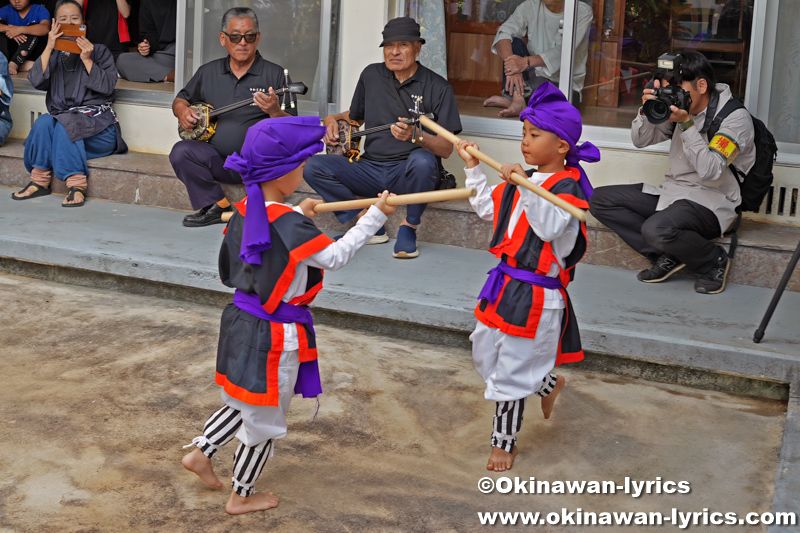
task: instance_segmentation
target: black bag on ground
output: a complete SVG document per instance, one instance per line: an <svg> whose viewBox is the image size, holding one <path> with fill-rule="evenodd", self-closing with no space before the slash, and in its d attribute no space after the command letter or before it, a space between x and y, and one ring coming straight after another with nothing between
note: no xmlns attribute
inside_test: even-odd
<svg viewBox="0 0 800 533"><path fill-rule="evenodd" d="M439 168L439 173L436 184L435 189L437 190L454 189L456 186L456 181L455 176L447 171L443 166L440 161L438 166Z"/></svg>

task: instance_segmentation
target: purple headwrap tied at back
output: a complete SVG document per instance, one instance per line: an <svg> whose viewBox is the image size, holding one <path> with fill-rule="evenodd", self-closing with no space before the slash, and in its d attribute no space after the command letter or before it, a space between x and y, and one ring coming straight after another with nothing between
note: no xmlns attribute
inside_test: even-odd
<svg viewBox="0 0 800 533"><path fill-rule="evenodd" d="M569 143L570 149L566 157L566 165L578 169L580 173L580 178L578 182L587 200L593 193L593 189L579 161L594 162L600 161L600 152L593 144L586 142L579 146L577 144L582 132L582 123L580 112L568 101L564 95L556 86L549 82L543 82L534 92L529 100L528 107L520 113L520 121L528 120L532 124L540 129L552 132Z"/></svg>
<svg viewBox="0 0 800 533"><path fill-rule="evenodd" d="M290 116L265 119L249 128L241 152L241 156L235 153L227 158L224 168L239 172L246 187L248 202L240 253L240 258L246 263L260 265L262 252L270 249L272 245L267 214L264 205L265 200L259 183L276 179L287 174L299 166L311 156L321 151L325 147L321 139L326 131L326 127L320 125L318 118L309 116L299 117Z"/></svg>

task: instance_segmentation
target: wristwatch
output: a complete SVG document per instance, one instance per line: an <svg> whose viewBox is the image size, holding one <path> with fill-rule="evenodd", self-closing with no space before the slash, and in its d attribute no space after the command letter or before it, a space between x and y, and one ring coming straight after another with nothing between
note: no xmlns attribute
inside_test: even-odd
<svg viewBox="0 0 800 533"><path fill-rule="evenodd" d="M694 125L693 119L689 118L690 119L686 121L681 123L678 123L678 127L680 128L682 132L684 132L688 129Z"/></svg>
<svg viewBox="0 0 800 533"><path fill-rule="evenodd" d="M531 68L530 61L530 56L526 56L526 58L527 68L529 69Z"/></svg>

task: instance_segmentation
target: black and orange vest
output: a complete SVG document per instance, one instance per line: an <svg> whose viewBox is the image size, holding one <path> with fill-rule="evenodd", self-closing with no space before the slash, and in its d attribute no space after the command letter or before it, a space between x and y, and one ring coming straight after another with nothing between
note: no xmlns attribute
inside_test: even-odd
<svg viewBox="0 0 800 533"><path fill-rule="evenodd" d="M494 232L489 251L512 267L547 276L553 264L559 265L550 243L540 239L531 228L525 216L520 217L511 236L507 235L510 218L520 198L517 188L504 182L493 189L492 195L494 206ZM475 310L475 315L478 320L507 334L527 338L535 338L544 303L544 288L504 276L503 288L497 300L491 304L485 299L480 300ZM580 223L580 231L573 249L564 260L565 268L559 267L559 278L564 288L560 291L566 302L566 307L562 321L562 331L556 364L579 361L583 358L579 332L566 288L574 276L574 268L585 253L587 244L585 223ZM546 180L542 187L581 209L588 209L588 204L578 183L579 171L568 166L565 171L556 173Z"/></svg>
<svg viewBox="0 0 800 533"><path fill-rule="evenodd" d="M244 223L245 201L235 204L239 214L234 214L227 226L219 257L219 272L224 285L252 294L257 294L266 313L274 313L295 278L297 264L334 242L321 232L310 219L282 204L270 204L267 208L272 247L261 255L262 265L245 264L239 257ZM252 405L278 405L279 393L277 386L280 357L284 346L284 329L282 323L247 319L248 324L226 324L226 316L223 312L223 325L221 329L215 380L231 396ZM304 293L288 301L289 305L308 306L322 288L324 271L308 266L308 279ZM300 363L315 361L317 357L316 341L312 329L307 325L297 324ZM246 328L259 328L263 331L256 337ZM246 335L248 342L237 342ZM230 339L236 334L240 339Z"/></svg>

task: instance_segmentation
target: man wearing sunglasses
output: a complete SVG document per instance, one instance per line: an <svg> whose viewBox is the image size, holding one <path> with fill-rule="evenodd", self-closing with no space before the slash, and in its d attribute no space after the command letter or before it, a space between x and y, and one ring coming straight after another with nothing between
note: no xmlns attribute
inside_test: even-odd
<svg viewBox="0 0 800 533"><path fill-rule="evenodd" d="M199 210L184 217L183 225L187 227L200 227L221 223L222 213L233 210L219 183L241 184L239 173L223 168L226 156L241 150L248 127L265 118L289 115L281 109L281 103L285 104L286 109L296 116L296 108L289 104L294 101L294 95L275 96L273 89L290 82L282 67L263 59L257 50L261 35L256 14L250 8L232 8L223 15L220 42L228 53L227 57L209 62L201 67L178 94L173 103L173 112L184 129L191 130L200 118L190 107L190 103L204 102L218 108L254 97L254 104L217 116L216 132L209 141L183 140L175 144L170 154L170 161L178 178L185 184L193 209Z"/></svg>

